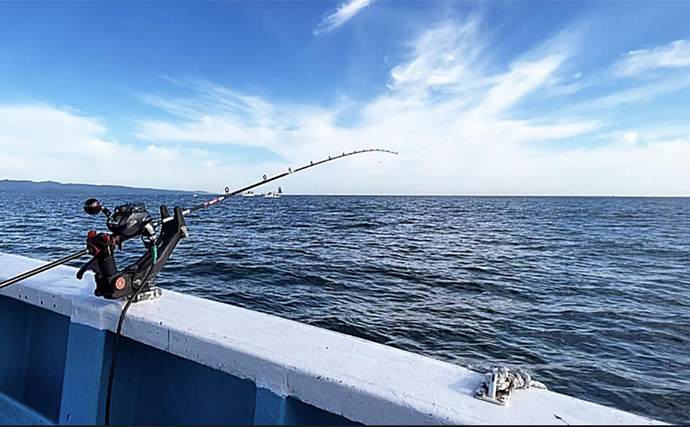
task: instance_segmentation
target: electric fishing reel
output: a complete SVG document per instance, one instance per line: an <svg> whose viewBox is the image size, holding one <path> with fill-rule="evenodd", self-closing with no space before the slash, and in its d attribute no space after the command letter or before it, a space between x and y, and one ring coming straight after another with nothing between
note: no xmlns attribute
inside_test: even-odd
<svg viewBox="0 0 690 427"><path fill-rule="evenodd" d="M182 238L189 237L181 208L175 207L172 216L165 205L160 205L161 223L160 235L156 233L156 224L143 203L119 205L112 212L100 204L99 200L91 198L84 203L84 211L92 216L102 212L107 218L106 225L111 233L105 233L92 230L87 234L86 244L88 253L93 257L77 272L77 278L81 280L85 272L89 270L95 272L96 288L93 294L109 299L120 299L146 290L141 287L151 288L156 276L164 266L176 246ZM139 235L147 251L134 263L118 271L114 253L116 247L121 250L124 242Z"/></svg>

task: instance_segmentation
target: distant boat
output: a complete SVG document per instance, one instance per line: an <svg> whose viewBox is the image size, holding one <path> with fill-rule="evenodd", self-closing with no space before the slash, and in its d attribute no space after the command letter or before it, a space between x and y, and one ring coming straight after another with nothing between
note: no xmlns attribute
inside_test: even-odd
<svg viewBox="0 0 690 427"><path fill-rule="evenodd" d="M283 188L279 187L277 193L269 192L264 195L264 198L280 198L282 193L282 189Z"/></svg>
<svg viewBox="0 0 690 427"><path fill-rule="evenodd" d="M240 194L243 196L246 197L254 197L255 195L253 191L249 190L246 191Z"/></svg>
<svg viewBox="0 0 690 427"><path fill-rule="evenodd" d="M198 196L195 192L193 195L194 198L197 198Z"/></svg>

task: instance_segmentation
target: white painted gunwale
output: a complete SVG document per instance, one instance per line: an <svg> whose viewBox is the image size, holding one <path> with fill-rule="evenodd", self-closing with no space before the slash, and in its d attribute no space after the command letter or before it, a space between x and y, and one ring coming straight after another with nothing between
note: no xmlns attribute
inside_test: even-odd
<svg viewBox="0 0 690 427"><path fill-rule="evenodd" d="M497 406L474 398L471 393L483 379L482 375L462 367L361 339L262 313L172 291L165 290L162 298L131 305L122 334L140 342L247 380L282 396L292 396L317 407L366 424L565 424L664 424L657 421L546 390L533 389L514 391L508 406ZM72 322L114 331L123 303L95 297L92 273L88 273L81 282L75 278L76 268L61 266L4 289L0 293L70 317ZM46 262L21 256L0 253L0 281L41 265Z"/></svg>

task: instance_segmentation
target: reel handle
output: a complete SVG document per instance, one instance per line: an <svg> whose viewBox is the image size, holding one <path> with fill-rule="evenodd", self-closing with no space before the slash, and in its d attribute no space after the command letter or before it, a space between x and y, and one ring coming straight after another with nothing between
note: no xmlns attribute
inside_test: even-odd
<svg viewBox="0 0 690 427"><path fill-rule="evenodd" d="M111 212L96 199L92 198L85 201L83 208L85 212L90 215L96 215L102 211L107 217L111 217Z"/></svg>

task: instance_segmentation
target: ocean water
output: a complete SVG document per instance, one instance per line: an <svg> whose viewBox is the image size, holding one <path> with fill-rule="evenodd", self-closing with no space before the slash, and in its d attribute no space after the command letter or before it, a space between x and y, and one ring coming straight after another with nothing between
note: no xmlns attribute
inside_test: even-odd
<svg viewBox="0 0 690 427"><path fill-rule="evenodd" d="M669 422L690 423L690 198L613 198L285 196L279 199L237 197L187 217L190 238L182 241L158 279L159 286L241 306L360 337L476 369L501 364L526 369L555 391ZM88 217L82 210L82 202L93 194L50 194L32 195L0 194L0 251L50 260L82 248L89 229L105 230L104 217ZM136 197L156 213L160 203L185 207L200 202L191 195ZM137 238L124 246L131 261L144 251ZM102 197L105 206L134 201L135 197Z"/></svg>

